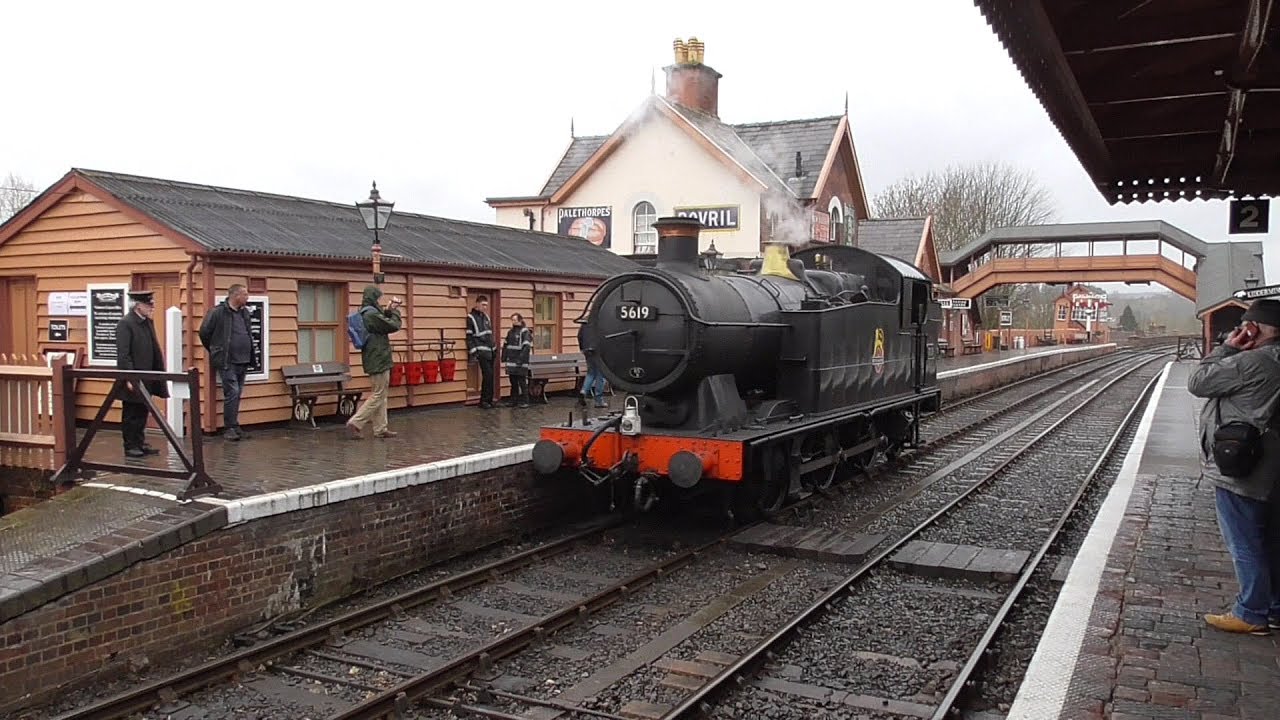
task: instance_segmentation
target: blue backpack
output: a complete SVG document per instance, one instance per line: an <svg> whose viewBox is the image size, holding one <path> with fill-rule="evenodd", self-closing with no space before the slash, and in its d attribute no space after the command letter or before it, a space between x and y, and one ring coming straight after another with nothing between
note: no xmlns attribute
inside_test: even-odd
<svg viewBox="0 0 1280 720"><path fill-rule="evenodd" d="M362 349L367 342L369 334L365 326L363 319L363 308L350 314L347 320L347 333L353 345L356 349Z"/></svg>

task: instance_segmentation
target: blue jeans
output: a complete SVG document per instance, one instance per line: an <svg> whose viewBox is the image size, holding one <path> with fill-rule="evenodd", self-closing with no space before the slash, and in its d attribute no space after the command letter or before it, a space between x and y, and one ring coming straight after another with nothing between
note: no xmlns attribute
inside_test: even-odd
<svg viewBox="0 0 1280 720"><path fill-rule="evenodd" d="M1280 502L1263 502L1239 495L1219 487L1216 491L1216 506L1219 525L1226 545L1232 557L1240 591L1233 609L1236 616L1252 625L1265 625L1269 617L1280 618Z"/></svg>
<svg viewBox="0 0 1280 720"><path fill-rule="evenodd" d="M239 405L245 383L247 365L241 364L228 363L226 367L219 371L224 399L223 407L224 427L239 429L238 415Z"/></svg>
<svg viewBox="0 0 1280 720"><path fill-rule="evenodd" d="M587 362L588 370L582 386L581 393L584 396L589 396L599 400L604 389L605 378L601 373L595 361L592 360Z"/></svg>

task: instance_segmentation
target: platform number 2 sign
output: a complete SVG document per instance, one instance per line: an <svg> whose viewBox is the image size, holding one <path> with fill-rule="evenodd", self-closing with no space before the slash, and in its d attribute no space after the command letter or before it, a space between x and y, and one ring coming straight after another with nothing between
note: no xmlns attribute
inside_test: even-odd
<svg viewBox="0 0 1280 720"><path fill-rule="evenodd" d="M1234 200L1230 201L1229 218L1229 234L1264 234L1269 232L1269 199L1251 199L1247 200Z"/></svg>

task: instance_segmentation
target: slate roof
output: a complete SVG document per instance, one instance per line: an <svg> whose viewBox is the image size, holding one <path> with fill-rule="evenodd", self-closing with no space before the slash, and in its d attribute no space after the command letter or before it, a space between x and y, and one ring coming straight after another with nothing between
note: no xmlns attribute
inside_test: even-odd
<svg viewBox="0 0 1280 720"><path fill-rule="evenodd" d="M369 259L371 236L354 205L91 170L73 170L119 199L182 234L211 252L336 259ZM582 239L520 229L396 211L380 237L386 266L406 261L433 265L524 272L562 276L605 277L637 267L633 262Z"/></svg>
<svg viewBox="0 0 1280 720"><path fill-rule="evenodd" d="M553 194L607 141L610 136L599 136L575 137L554 171L538 195L542 197L548 197Z"/></svg>
<svg viewBox="0 0 1280 720"><path fill-rule="evenodd" d="M688 108L655 95L647 103L662 103L686 120L726 154L772 190L805 198L811 197L842 116L835 116L807 119L730 125L713 116ZM538 195L531 199L545 199L553 195L611 136L576 137ZM787 183L795 176L795 152L800 152L803 175L794 186ZM490 198L508 200L515 198Z"/></svg>
<svg viewBox="0 0 1280 720"><path fill-rule="evenodd" d="M840 122L841 115L820 118L732 125L732 129L781 178L788 181L795 176L795 153L801 152L802 175L796 189L797 196L805 198L813 196L818 178Z"/></svg>
<svg viewBox="0 0 1280 720"><path fill-rule="evenodd" d="M915 263L927 220L927 218L915 218L859 220L856 243L858 247L878 254L891 256L912 264Z"/></svg>
<svg viewBox="0 0 1280 720"><path fill-rule="evenodd" d="M1262 255L1263 251L1262 243L1256 242L1205 243L1206 253L1196 268L1197 278L1197 293L1196 312L1198 316L1207 309L1230 299L1235 291L1246 287L1245 279L1252 272L1259 281L1258 286L1267 285Z"/></svg>

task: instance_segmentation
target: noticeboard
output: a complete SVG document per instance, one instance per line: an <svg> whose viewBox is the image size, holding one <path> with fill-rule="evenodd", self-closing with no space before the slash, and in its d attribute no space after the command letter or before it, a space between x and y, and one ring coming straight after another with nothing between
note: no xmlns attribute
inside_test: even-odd
<svg viewBox="0 0 1280 720"><path fill-rule="evenodd" d="M248 368L246 374L246 381L265 381L269 379L270 373L270 313L268 296L256 296L250 295L246 303L250 316L250 333L257 357L255 363ZM219 303L224 302L227 298L223 296L218 299Z"/></svg>
<svg viewBox="0 0 1280 720"><path fill-rule="evenodd" d="M1000 311L1000 327L1010 327L1013 323L1013 315L1012 311Z"/></svg>
<svg viewBox="0 0 1280 720"><path fill-rule="evenodd" d="M130 285L123 283L87 284L88 302L87 358L87 364L93 366L106 366L115 367L117 359L116 338L117 325L127 312L127 295Z"/></svg>

